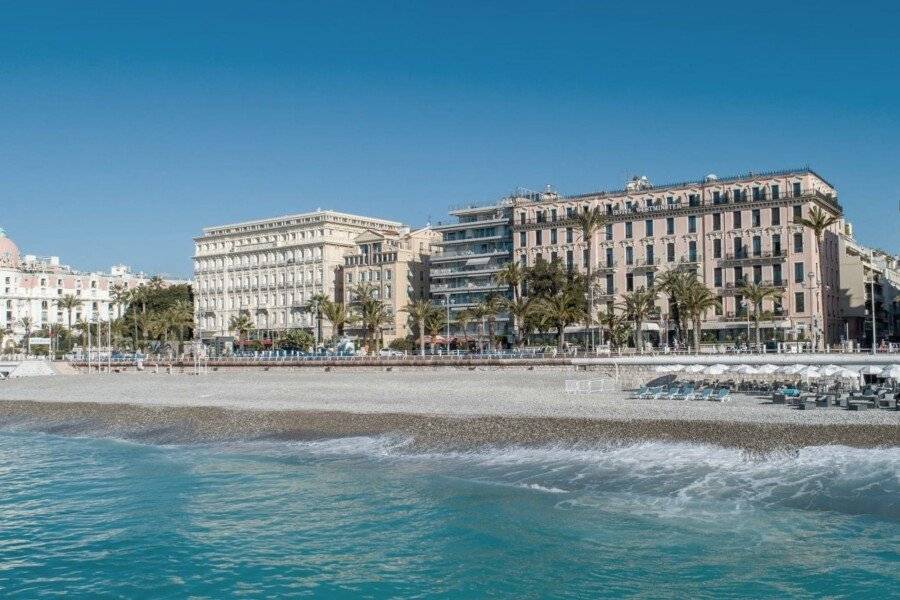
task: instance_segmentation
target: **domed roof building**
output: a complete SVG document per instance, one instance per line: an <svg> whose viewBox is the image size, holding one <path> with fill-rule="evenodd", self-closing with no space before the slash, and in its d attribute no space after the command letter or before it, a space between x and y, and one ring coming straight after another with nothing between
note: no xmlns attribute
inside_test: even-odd
<svg viewBox="0 0 900 600"><path fill-rule="evenodd" d="M13 241L6 236L4 230L0 227L0 267L13 268L18 268L20 261L19 249Z"/></svg>

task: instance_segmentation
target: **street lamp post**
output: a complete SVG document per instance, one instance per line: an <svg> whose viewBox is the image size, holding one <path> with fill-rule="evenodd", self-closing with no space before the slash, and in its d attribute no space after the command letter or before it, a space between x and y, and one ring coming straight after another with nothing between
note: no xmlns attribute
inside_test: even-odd
<svg viewBox="0 0 900 600"><path fill-rule="evenodd" d="M872 344L871 353L876 355L876 342L877 338L876 333L875 299L874 292L874 280L875 276L873 271L870 275L870 294L871 310L872 332Z"/></svg>

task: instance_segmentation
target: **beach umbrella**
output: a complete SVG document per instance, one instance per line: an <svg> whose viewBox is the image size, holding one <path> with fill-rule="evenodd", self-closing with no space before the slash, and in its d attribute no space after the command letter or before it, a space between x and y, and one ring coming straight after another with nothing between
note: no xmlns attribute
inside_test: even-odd
<svg viewBox="0 0 900 600"><path fill-rule="evenodd" d="M729 369L726 365L718 364L714 364L704 369L703 373L707 375L721 375L727 372Z"/></svg>
<svg viewBox="0 0 900 600"><path fill-rule="evenodd" d="M773 364L764 364L757 368L757 372L763 374L772 374L778 371L779 367Z"/></svg>
<svg viewBox="0 0 900 600"><path fill-rule="evenodd" d="M669 366L669 371L672 372L679 372L685 369L684 365L678 364L674 364Z"/></svg>
<svg viewBox="0 0 900 600"><path fill-rule="evenodd" d="M883 368L875 365L867 365L858 369L858 373L864 375L881 375Z"/></svg>
<svg viewBox="0 0 900 600"><path fill-rule="evenodd" d="M689 373L699 373L705 370L705 366L697 364L693 364L684 368L684 372Z"/></svg>
<svg viewBox="0 0 900 600"><path fill-rule="evenodd" d="M660 365L655 368L655 372L660 373L666 373L671 371L670 365Z"/></svg>
<svg viewBox="0 0 900 600"><path fill-rule="evenodd" d="M826 376L831 376L841 371L844 368L837 365L831 364L825 366L820 369L822 374Z"/></svg>
<svg viewBox="0 0 900 600"><path fill-rule="evenodd" d="M881 372L881 377L889 379L900 380L900 364L893 364L885 367Z"/></svg>
<svg viewBox="0 0 900 600"><path fill-rule="evenodd" d="M780 368L778 370L779 373L784 374L794 375L807 368L807 365L801 364L796 364L792 365L787 365Z"/></svg>
<svg viewBox="0 0 900 600"><path fill-rule="evenodd" d="M757 374L761 372L760 370L750 365L742 364L732 369L732 372L744 375L748 375Z"/></svg>
<svg viewBox="0 0 900 600"><path fill-rule="evenodd" d="M814 366L810 366L798 372L801 377L807 379L817 379L823 377L823 373L819 369Z"/></svg>
<svg viewBox="0 0 900 600"><path fill-rule="evenodd" d="M860 374L851 369L847 368L843 368L834 374L835 377L847 379L858 379Z"/></svg>

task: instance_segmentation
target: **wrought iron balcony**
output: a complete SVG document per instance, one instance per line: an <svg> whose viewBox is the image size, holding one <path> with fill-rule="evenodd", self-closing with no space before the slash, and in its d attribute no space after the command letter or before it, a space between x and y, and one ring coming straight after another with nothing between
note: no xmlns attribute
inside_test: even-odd
<svg viewBox="0 0 900 600"><path fill-rule="evenodd" d="M782 262L786 260L787 256L787 251L783 249L775 251L769 251L752 252L745 250L735 253L726 253L724 257L719 259L720 266L730 266L749 263L750 262L762 262L767 263Z"/></svg>

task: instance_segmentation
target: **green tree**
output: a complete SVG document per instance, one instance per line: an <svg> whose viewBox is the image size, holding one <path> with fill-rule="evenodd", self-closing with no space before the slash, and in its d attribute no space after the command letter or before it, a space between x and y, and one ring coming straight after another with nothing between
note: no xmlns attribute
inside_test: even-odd
<svg viewBox="0 0 900 600"><path fill-rule="evenodd" d="M446 325L446 318L443 311L436 308L427 314L424 321L425 329L431 337L431 351L434 352L435 340L440 334ZM449 338L447 344L449 351Z"/></svg>
<svg viewBox="0 0 900 600"><path fill-rule="evenodd" d="M524 280L527 288L529 297L538 297L549 298L561 292L567 286L568 276L558 260L549 261L543 260L537 260L534 265L525 270Z"/></svg>
<svg viewBox="0 0 900 600"><path fill-rule="evenodd" d="M242 342L250 331L254 328L254 324L249 315L245 314L240 314L235 316L232 316L229 322L229 329L236 332L238 336L238 344L242 346Z"/></svg>
<svg viewBox="0 0 900 600"><path fill-rule="evenodd" d="M824 233L831 226L838 222L838 217L827 213L814 205L809 212L808 218L801 218L799 222L803 227L812 231L814 235L816 242L817 255L818 259L816 263L816 280L823 290L824 288L824 283L821 278L822 248L822 241ZM821 293L816 293L816 303L819 319L823 318L820 301Z"/></svg>
<svg viewBox="0 0 900 600"><path fill-rule="evenodd" d="M315 321L316 343L322 343L323 337L322 319L325 307L330 301L326 294L319 293L311 296L304 306L304 310L314 316Z"/></svg>
<svg viewBox="0 0 900 600"><path fill-rule="evenodd" d="M582 239L587 252L586 261L586 279L587 283L585 292L586 296L585 300L588 305L586 323L588 328L593 320L593 315L594 309L592 301L591 292L593 288L593 274L592 270L593 254L593 243L596 232L606 224L606 217L598 205L592 208L578 213L575 219L581 233ZM585 337L587 340L587 331L585 331Z"/></svg>
<svg viewBox="0 0 900 600"><path fill-rule="evenodd" d="M343 336L345 327L353 323L354 318L352 314L342 302L333 302L326 299L322 307L322 312L325 317L331 324L335 334L339 336Z"/></svg>
<svg viewBox="0 0 900 600"><path fill-rule="evenodd" d="M493 275L496 282L502 285L508 285L512 290L514 300L520 298L521 294L521 285L524 280L525 272L523 268L517 262L508 262L498 271Z"/></svg>
<svg viewBox="0 0 900 600"><path fill-rule="evenodd" d="M425 338L426 322L429 316L435 311L435 307L431 303L426 300L418 300L408 304L401 310L408 314L410 319L414 324L418 332L420 352L421 357L425 355Z"/></svg>
<svg viewBox="0 0 900 600"><path fill-rule="evenodd" d="M753 315L755 326L755 338L757 347L759 347L761 342L760 335L760 319L763 311L762 307L763 303L766 299L776 299L781 297L781 292L776 288L772 286L763 284L746 284L740 288L740 293L753 308Z"/></svg>
<svg viewBox="0 0 900 600"><path fill-rule="evenodd" d="M471 313L467 308L456 312L456 320L463 337L465 345L468 346L468 325L472 320Z"/></svg>
<svg viewBox="0 0 900 600"><path fill-rule="evenodd" d="M720 299L708 288L698 281L696 281L686 289L682 297L682 308L687 318L690 319L693 325L693 339L695 352L699 354L702 337L701 332L702 323L708 310L720 304Z"/></svg>
<svg viewBox="0 0 900 600"><path fill-rule="evenodd" d="M72 295L68 294L57 299L55 302L60 309L66 311L68 328L72 330L72 311L81 306L81 300Z"/></svg>
<svg viewBox="0 0 900 600"><path fill-rule="evenodd" d="M284 334L279 341L279 347L284 350L308 352L315 344L315 339L311 333L302 329L292 329Z"/></svg>
<svg viewBox="0 0 900 600"><path fill-rule="evenodd" d="M623 311L626 317L633 322L635 341L635 345L638 352L642 352L644 345L642 326L649 316L654 313L656 308L655 303L658 291L652 286L646 289L642 287L631 292L627 293L623 296Z"/></svg>
<svg viewBox="0 0 900 600"><path fill-rule="evenodd" d="M487 295L482 303L488 332L488 338L489 350L492 350L495 342L495 327L498 314L504 310L505 306L505 298L497 293L492 293Z"/></svg>
<svg viewBox="0 0 900 600"><path fill-rule="evenodd" d="M23 342L23 346L28 349L29 354L30 352L30 341L31 333L33 322L31 318L26 316L19 319L18 323L24 330L25 334Z"/></svg>
<svg viewBox="0 0 900 600"><path fill-rule="evenodd" d="M660 274L655 281L655 287L669 297L670 315L679 339L684 343L687 339L687 320L682 317L682 299L687 289L697 281L695 272L673 269Z"/></svg>
<svg viewBox="0 0 900 600"><path fill-rule="evenodd" d="M565 328L570 325L579 322L586 317L584 300L571 290L567 290L552 296L538 299L535 308L544 318L553 323L557 330L557 347L558 351L563 351Z"/></svg>
<svg viewBox="0 0 900 600"><path fill-rule="evenodd" d="M525 325L529 312L533 310L530 299L521 297L511 300L507 299L505 303L506 310L512 318L514 331L516 342L516 346L520 348L524 343L524 335Z"/></svg>

